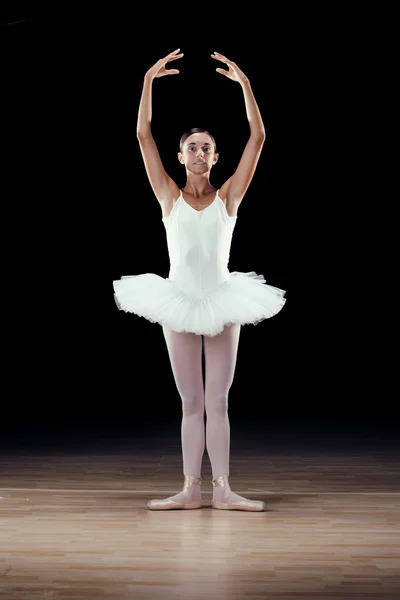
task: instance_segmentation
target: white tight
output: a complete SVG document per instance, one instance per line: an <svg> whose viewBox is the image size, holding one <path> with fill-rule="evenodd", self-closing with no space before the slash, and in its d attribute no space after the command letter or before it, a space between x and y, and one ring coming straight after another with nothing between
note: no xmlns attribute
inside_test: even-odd
<svg viewBox="0 0 400 600"><path fill-rule="evenodd" d="M181 431L184 475L201 476L202 459L206 445L212 468L213 478L229 474L230 428L228 413L228 393L233 381L240 333L240 324L225 326L222 333L214 337L175 332L164 326L163 330L175 382L182 401L183 414ZM204 338L205 374L205 386L203 385L202 370L202 342ZM205 413L207 417L206 429L203 422Z"/></svg>

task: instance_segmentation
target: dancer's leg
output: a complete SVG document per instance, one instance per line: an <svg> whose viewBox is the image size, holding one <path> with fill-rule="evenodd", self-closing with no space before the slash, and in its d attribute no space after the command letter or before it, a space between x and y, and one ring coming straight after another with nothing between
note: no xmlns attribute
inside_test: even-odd
<svg viewBox="0 0 400 600"><path fill-rule="evenodd" d="M228 394L233 381L240 334L240 324L226 326L221 334L214 337L204 336L205 362L206 371L205 376L205 405L207 416L206 437L207 449L212 466L213 480L225 474L229 477L230 428L228 414ZM251 501L231 491L228 479L225 485L213 487L213 500L221 501L224 494L227 503L248 510L260 510L262 503Z"/></svg>
<svg viewBox="0 0 400 600"><path fill-rule="evenodd" d="M204 336L205 368L205 407L207 415L206 436L207 449L212 467L213 479L225 474L229 476L230 432L230 427L228 415L228 394L233 381L240 333L240 324L235 324L224 328L223 332L213 337Z"/></svg>
<svg viewBox="0 0 400 600"><path fill-rule="evenodd" d="M182 402L182 420L181 433L184 474L200 478L202 461L205 448L205 429L204 416L205 412L204 389L202 374L202 336L191 333L178 333L164 326L163 330L175 383ZM193 483L191 493L192 499L196 500L200 498L200 486ZM179 493L177 500L181 497Z"/></svg>
<svg viewBox="0 0 400 600"><path fill-rule="evenodd" d="M226 326L222 333L212 338L205 336L204 340L206 373L205 374L205 405L207 416L206 439L208 452L212 466L213 479L217 479L217 485L213 486L213 508L222 509L233 509L253 511L262 511L266 510L265 502L249 500L231 491L229 481L229 466L230 428L228 416L228 393L233 381L240 333L240 324L230 326Z"/></svg>

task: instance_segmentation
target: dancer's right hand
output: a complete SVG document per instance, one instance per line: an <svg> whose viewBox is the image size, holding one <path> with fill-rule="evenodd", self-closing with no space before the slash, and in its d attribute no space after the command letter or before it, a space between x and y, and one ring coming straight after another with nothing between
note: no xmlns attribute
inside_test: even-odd
<svg viewBox="0 0 400 600"><path fill-rule="evenodd" d="M159 60L147 71L146 76L152 79L160 77L167 75L179 74L179 70L173 69L168 70L164 67L167 63L180 58L185 54L177 54L181 48L178 49Z"/></svg>

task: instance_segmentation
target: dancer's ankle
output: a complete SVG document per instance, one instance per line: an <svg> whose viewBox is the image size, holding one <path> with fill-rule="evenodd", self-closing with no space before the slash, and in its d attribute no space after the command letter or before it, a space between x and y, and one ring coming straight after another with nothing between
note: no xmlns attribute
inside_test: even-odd
<svg viewBox="0 0 400 600"><path fill-rule="evenodd" d="M212 481L213 485L213 499L218 501L222 501L223 496L228 494L228 490L230 491L229 479L229 475L221 475L217 477L214 477Z"/></svg>
<svg viewBox="0 0 400 600"><path fill-rule="evenodd" d="M184 486L182 492L188 496L192 500L201 500L201 486L202 478L199 476L194 476L184 475Z"/></svg>

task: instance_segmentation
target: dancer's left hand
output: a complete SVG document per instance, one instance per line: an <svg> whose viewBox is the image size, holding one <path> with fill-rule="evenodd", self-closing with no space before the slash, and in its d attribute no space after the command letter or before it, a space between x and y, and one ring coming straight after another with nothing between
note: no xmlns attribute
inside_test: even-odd
<svg viewBox="0 0 400 600"><path fill-rule="evenodd" d="M221 68L217 68L216 71L235 81L242 83L248 81L248 78L234 62L228 59L223 55L215 51L211 56L212 58L220 61L224 63L228 66L228 71Z"/></svg>

